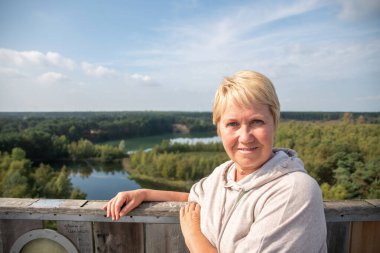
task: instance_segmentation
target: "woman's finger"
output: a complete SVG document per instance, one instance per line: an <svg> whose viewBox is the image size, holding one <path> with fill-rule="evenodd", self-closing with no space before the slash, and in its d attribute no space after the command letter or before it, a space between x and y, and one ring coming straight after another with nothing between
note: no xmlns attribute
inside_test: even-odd
<svg viewBox="0 0 380 253"><path fill-rule="evenodd" d="M191 202L190 204L189 202L189 210L193 210L191 211L195 210L196 204L195 202Z"/></svg>
<svg viewBox="0 0 380 253"><path fill-rule="evenodd" d="M116 205L117 199L116 197L113 201L111 207L112 205L111 210L111 214L112 220L115 220L116 218Z"/></svg>
<svg viewBox="0 0 380 253"><path fill-rule="evenodd" d="M124 201L120 198L118 198L115 202L115 220L118 220L120 218L120 214L121 208L124 203Z"/></svg>
<svg viewBox="0 0 380 253"><path fill-rule="evenodd" d="M107 204L107 217L111 217L112 211L112 203L114 199L113 197Z"/></svg>
<svg viewBox="0 0 380 253"><path fill-rule="evenodd" d="M195 211L199 213L201 208L199 204L197 203L195 207Z"/></svg>

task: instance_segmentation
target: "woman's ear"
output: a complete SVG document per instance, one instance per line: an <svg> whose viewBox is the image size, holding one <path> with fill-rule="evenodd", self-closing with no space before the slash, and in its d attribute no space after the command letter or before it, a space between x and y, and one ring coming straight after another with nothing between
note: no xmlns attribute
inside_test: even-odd
<svg viewBox="0 0 380 253"><path fill-rule="evenodd" d="M219 127L220 123L219 121L216 125L217 130L217 134L220 138L221 135L220 134L220 125Z"/></svg>

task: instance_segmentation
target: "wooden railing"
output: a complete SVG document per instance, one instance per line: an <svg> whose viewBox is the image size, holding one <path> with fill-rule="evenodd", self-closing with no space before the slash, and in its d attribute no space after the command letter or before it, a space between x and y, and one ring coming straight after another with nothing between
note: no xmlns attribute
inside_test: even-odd
<svg viewBox="0 0 380 253"><path fill-rule="evenodd" d="M51 247L61 248L61 252L124 252L155 253L188 252L181 234L178 216L179 208L186 203L180 202L146 202L126 216L117 221L111 221L100 208L106 201L39 199L0 198L0 253L10 253L26 252L30 249L40 247L39 252L50 252L45 250ZM380 252L380 199L373 200L358 200L325 202L325 211L328 231L327 240L329 252Z"/></svg>

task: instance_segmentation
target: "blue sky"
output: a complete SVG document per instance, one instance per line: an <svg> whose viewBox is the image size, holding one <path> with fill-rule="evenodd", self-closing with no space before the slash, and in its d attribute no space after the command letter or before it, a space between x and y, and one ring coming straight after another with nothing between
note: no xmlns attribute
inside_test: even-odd
<svg viewBox="0 0 380 253"><path fill-rule="evenodd" d="M283 111L380 111L380 0L370 0L237 1L157 0L143 1L43 0L0 0L0 111L99 111L146 110L211 111L214 93L223 77L244 69L256 70L268 76L276 86Z"/></svg>

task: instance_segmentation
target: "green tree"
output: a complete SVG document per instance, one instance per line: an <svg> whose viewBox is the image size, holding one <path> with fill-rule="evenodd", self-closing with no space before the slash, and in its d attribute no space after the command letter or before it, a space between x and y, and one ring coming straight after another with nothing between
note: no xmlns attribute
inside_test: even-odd
<svg viewBox="0 0 380 253"><path fill-rule="evenodd" d="M68 147L68 151L70 155L71 158L75 160L76 159L83 159L87 158L96 157L96 151L95 147L91 141L83 139L81 139L77 142L72 142Z"/></svg>
<svg viewBox="0 0 380 253"><path fill-rule="evenodd" d="M21 161L25 159L26 158L26 154L24 150L20 148L17 147L12 149L12 152L11 156L12 160Z"/></svg>
<svg viewBox="0 0 380 253"><path fill-rule="evenodd" d="M27 162L17 160L13 160L10 164L9 168L6 173L4 178L2 181L2 186L1 188L2 196L7 197L30 197L28 179L26 175L26 170Z"/></svg>
<svg viewBox="0 0 380 253"><path fill-rule="evenodd" d="M118 148L120 151L124 152L128 151L126 149L126 144L125 140L121 140L119 143Z"/></svg>

